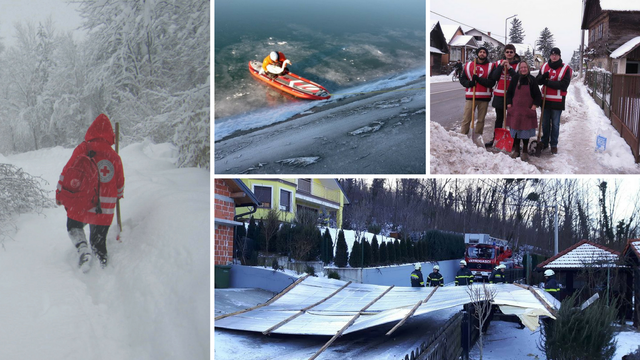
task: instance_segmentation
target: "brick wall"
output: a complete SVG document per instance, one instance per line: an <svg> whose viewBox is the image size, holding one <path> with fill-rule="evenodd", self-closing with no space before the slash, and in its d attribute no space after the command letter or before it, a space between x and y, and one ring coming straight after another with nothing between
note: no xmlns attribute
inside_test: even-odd
<svg viewBox="0 0 640 360"><path fill-rule="evenodd" d="M234 230L232 226L215 225L214 238L214 265L226 265L232 260L233 248L233 238ZM229 220L233 220L235 213L235 205L233 201L227 201L216 198L215 203L214 218ZM227 197L230 197L231 192L225 181L231 181L230 180L215 179L215 194Z"/></svg>

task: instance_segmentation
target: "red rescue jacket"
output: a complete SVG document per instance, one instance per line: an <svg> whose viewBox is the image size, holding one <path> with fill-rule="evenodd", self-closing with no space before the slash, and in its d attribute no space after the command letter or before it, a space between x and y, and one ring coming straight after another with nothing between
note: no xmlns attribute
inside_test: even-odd
<svg viewBox="0 0 640 360"><path fill-rule="evenodd" d="M476 90L475 94L476 100L481 99L485 99L485 101L489 101L492 96L492 88L488 88L478 83L476 85ZM494 64L487 61L483 64L476 64L476 71L477 75L481 78L488 78L493 68ZM465 65L464 70L466 75L469 80L472 80L474 73L474 62L469 62ZM467 100L472 100L473 96L473 87L466 89L465 95Z"/></svg>
<svg viewBox="0 0 640 360"><path fill-rule="evenodd" d="M116 200L123 197L124 185L124 178L121 158L111 147L114 143L115 135L108 117L101 113L89 127L85 136L85 141L76 147L71 157L63 169L57 186L56 199L59 200L59 194L62 188L62 182L68 168L72 166L79 154L86 154L92 149L95 153L94 159L98 167L100 182L100 196L101 214L95 207L85 211L80 211L71 204L64 204L69 218L86 224L103 225L111 225L116 207Z"/></svg>

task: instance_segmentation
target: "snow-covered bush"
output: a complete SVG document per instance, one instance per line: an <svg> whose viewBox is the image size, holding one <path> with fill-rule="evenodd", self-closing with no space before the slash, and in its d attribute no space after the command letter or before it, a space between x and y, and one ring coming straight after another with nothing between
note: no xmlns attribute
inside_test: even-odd
<svg viewBox="0 0 640 360"><path fill-rule="evenodd" d="M51 199L46 195L46 191L42 187L42 183L43 179L33 176L10 164L0 164L0 245L6 236L6 231L11 225L10 220L12 216L23 213L35 211L39 211L43 208L51 207L54 205Z"/></svg>

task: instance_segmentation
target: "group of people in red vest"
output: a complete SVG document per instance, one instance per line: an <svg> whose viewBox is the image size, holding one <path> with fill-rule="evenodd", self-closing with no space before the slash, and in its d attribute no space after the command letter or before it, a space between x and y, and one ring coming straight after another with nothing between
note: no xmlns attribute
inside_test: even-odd
<svg viewBox="0 0 640 360"><path fill-rule="evenodd" d="M512 158L520 157L524 161L529 160L527 151L529 138L536 136L537 123L536 109L544 102L542 118L542 134L541 141L544 149L551 147L551 154L557 154L561 112L565 109L565 99L572 75L572 69L562 62L560 49L552 48L550 55L550 60L542 66L537 77L532 77L530 64L520 59L513 44L507 44L504 49L503 59L491 63L488 59L488 50L483 46L476 50L477 60L465 63L459 82L465 87L465 105L461 131L465 135L470 129L473 105L478 116L474 129L476 134L482 134L489 103L493 97L492 105L496 112L495 128L501 128L505 120L504 107L505 100L507 110L506 123L514 140ZM491 140L484 145L490 148L495 141ZM522 152L520 145L522 141ZM542 90L538 87L542 85Z"/></svg>

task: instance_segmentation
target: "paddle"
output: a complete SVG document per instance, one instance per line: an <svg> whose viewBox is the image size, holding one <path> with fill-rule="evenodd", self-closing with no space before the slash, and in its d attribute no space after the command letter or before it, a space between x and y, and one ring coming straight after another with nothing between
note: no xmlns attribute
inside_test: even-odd
<svg viewBox="0 0 640 360"><path fill-rule="evenodd" d="M495 140L495 147L511 153L514 141L511 136L510 131L506 129L506 125L507 113L506 106L507 84L507 70L504 66L504 82L503 105L503 124L502 128L496 128L494 136Z"/></svg>

